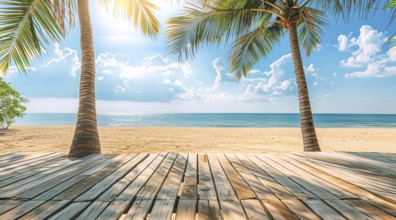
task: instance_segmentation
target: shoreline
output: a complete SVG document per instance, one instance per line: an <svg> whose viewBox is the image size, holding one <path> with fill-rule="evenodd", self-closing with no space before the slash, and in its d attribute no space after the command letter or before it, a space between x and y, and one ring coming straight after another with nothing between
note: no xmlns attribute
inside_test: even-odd
<svg viewBox="0 0 396 220"><path fill-rule="evenodd" d="M214 152L249 152L253 153L266 152L303 152L301 133L300 127L273 128L229 127L193 127L129 126L115 127L107 126L98 128L102 147L102 153L107 154L146 152L203 152L207 153ZM344 151L367 152L389 152L396 153L396 141L394 137L396 133L396 128L373 128L317 128L317 133L322 151ZM68 152L75 126L11 126L9 130L0 135L0 153L21 152Z"/></svg>

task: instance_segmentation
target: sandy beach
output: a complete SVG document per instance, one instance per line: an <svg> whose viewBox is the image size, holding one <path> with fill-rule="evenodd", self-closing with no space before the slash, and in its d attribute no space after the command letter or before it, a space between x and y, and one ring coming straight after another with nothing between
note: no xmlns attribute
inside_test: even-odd
<svg viewBox="0 0 396 220"><path fill-rule="evenodd" d="M195 128L173 127L99 127L101 140L102 152L110 154L141 152L264 152L277 152L302 151L302 140L299 128ZM70 126L13 126L7 131L0 132L0 153L17 152L67 152L73 135L74 127ZM323 151L348 151L371 152L396 152L396 129L352 128L318 128L317 133Z"/></svg>

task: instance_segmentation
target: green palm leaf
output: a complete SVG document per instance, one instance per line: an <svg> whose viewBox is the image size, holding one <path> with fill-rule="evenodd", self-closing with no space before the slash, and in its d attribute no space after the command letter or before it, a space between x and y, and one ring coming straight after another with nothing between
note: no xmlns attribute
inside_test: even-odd
<svg viewBox="0 0 396 220"><path fill-rule="evenodd" d="M279 42L284 33L280 25L273 25L267 28L264 23L261 27L255 29L247 34L240 37L234 41L230 54L231 69L233 73L238 80L242 78L243 75L245 78L248 73L257 62L261 59L266 57L272 50L275 44Z"/></svg>
<svg viewBox="0 0 396 220"><path fill-rule="evenodd" d="M0 71L4 76L12 63L14 63L19 70L26 72L32 59L42 54L42 48L44 44L48 44L49 42L58 41L63 37L64 29L53 15L53 5L51 1L43 0L27 0L23 1L17 0L0 0L0 5L3 5L0 9L0 39L1 43L0 48Z"/></svg>
<svg viewBox="0 0 396 220"><path fill-rule="evenodd" d="M310 8L301 8L301 14L299 24L298 22L299 40L301 45L306 51L306 55L309 56L312 51L316 49L320 44L320 37L323 33L322 29L326 24L325 17L324 19L325 14L321 11Z"/></svg>
<svg viewBox="0 0 396 220"><path fill-rule="evenodd" d="M263 18L263 14L257 11L252 10L249 8L242 8L230 9L229 6L221 5L216 8L201 8L194 5L190 5L184 9L183 14L170 19L167 24L167 30L166 35L168 48L171 52L179 55L179 59L186 58L186 59L193 58L198 48L203 44L208 44L219 43L222 39L226 42L234 38L241 36L249 30L252 26ZM246 1L250 3L255 1ZM231 1L234 2L241 2L237 1Z"/></svg>

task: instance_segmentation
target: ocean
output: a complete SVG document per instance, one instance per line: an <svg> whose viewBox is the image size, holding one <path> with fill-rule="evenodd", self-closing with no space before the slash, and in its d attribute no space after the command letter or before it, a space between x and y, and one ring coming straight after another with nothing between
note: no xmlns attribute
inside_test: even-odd
<svg viewBox="0 0 396 220"><path fill-rule="evenodd" d="M186 127L281 127L299 127L299 114L279 114L257 113L173 113L171 114L105 114L97 116L99 126L163 126ZM314 114L315 126L321 128L358 128L367 127L390 128L396 128L396 115L376 114ZM72 113L30 113L21 118L16 121L15 125L44 126L56 126L75 125L76 121L76 114Z"/></svg>

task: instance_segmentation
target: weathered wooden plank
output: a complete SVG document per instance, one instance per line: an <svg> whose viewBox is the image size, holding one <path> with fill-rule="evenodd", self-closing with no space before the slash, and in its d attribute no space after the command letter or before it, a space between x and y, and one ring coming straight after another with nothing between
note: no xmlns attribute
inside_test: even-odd
<svg viewBox="0 0 396 220"><path fill-rule="evenodd" d="M198 203L198 216L197 214L198 220L221 220L222 218L220 209L219 204L217 200L199 200Z"/></svg>
<svg viewBox="0 0 396 220"><path fill-rule="evenodd" d="M305 154L314 159L322 165L329 166L334 169L338 169L338 171L349 175L351 174L357 178L363 178L364 182L382 191L396 195L396 187L394 183L395 179L391 174L385 172L379 168L376 168L366 163L362 163L352 159L350 159L346 156L342 154L336 154L323 153L319 154ZM381 182L376 181L379 178L381 178ZM348 169L344 168L348 167Z"/></svg>
<svg viewBox="0 0 396 220"><path fill-rule="evenodd" d="M181 198L178 203L175 219L176 220L194 220L196 219L197 203L197 199L195 198Z"/></svg>
<svg viewBox="0 0 396 220"><path fill-rule="evenodd" d="M166 155L166 153L160 153L156 159L131 183L114 199L119 200L131 201L135 198L137 194L146 183L152 176L157 169L158 167L163 161ZM105 194L98 199L105 201L107 200L105 199L110 197Z"/></svg>
<svg viewBox="0 0 396 220"><path fill-rule="evenodd" d="M113 201L107 206L105 210L101 213L97 219L102 220L114 219L118 219L124 212L126 212L127 207L129 204L129 202L127 201Z"/></svg>
<svg viewBox="0 0 396 220"><path fill-rule="evenodd" d="M371 159L376 161L379 162L387 163L393 165L395 165L396 163L396 159L394 158L385 156L370 152L363 152L365 153L359 152L345 152L343 153L349 154L356 155L354 156L361 157L367 159Z"/></svg>
<svg viewBox="0 0 396 220"><path fill-rule="evenodd" d="M64 209L59 212L53 216L48 219L52 220L57 220L72 219L76 218L90 203L91 202L76 202L69 205Z"/></svg>
<svg viewBox="0 0 396 220"><path fill-rule="evenodd" d="M82 194L73 201L91 201L98 197L101 193L107 189L119 180L135 167L149 155L146 153L141 153L136 156L134 155L129 156L133 159L131 159L119 168L109 175L96 184L91 188L87 191Z"/></svg>
<svg viewBox="0 0 396 220"><path fill-rule="evenodd" d="M195 153L189 153L188 156L188 160L185 172L183 188L182 189L180 197L183 198L197 198L198 194L197 187L197 154Z"/></svg>
<svg viewBox="0 0 396 220"><path fill-rule="evenodd" d="M53 159L35 166L30 167L30 166L27 168L14 173L13 174L6 177L0 177L0 187L3 187L13 183L17 184L17 183L22 181L24 179L31 177L40 173L58 166L61 166L70 161L66 158L62 159L56 158L54 159Z"/></svg>
<svg viewBox="0 0 396 220"><path fill-rule="evenodd" d="M234 191L236 195L239 200L246 199L255 199L256 197L255 193L252 191L250 187L239 174L230 163L224 155L225 154L217 154L217 157Z"/></svg>
<svg viewBox="0 0 396 220"><path fill-rule="evenodd" d="M17 168L17 167L37 161L39 161L43 158L54 156L59 156L62 154L56 153L42 153L38 154L27 154L21 157L15 158L15 160L7 161L2 162L0 168L0 172L3 172L12 169Z"/></svg>
<svg viewBox="0 0 396 220"><path fill-rule="evenodd" d="M247 219L252 220L263 220L267 219L269 220L270 218L262 205L259 200L241 200L241 203L243 207L247 217Z"/></svg>
<svg viewBox="0 0 396 220"><path fill-rule="evenodd" d="M150 210L155 200L154 200L166 178L170 171L170 169L176 158L178 154L174 153L167 154L167 156L158 168L146 183L140 191L136 196L136 199L129 210L125 218L128 219L138 219L145 218Z"/></svg>
<svg viewBox="0 0 396 220"><path fill-rule="evenodd" d="M217 158L214 154L208 154L208 157L211 170L214 181L214 183L216 187L217 193L219 200L231 200L229 201L237 200L237 198L234 191L225 174Z"/></svg>
<svg viewBox="0 0 396 220"><path fill-rule="evenodd" d="M299 199L295 198L296 199L292 199L282 200L282 203L301 220L320 220L320 218L313 212L302 202Z"/></svg>
<svg viewBox="0 0 396 220"><path fill-rule="evenodd" d="M27 213L20 218L18 219L23 220L38 220L45 219L57 212L59 210L68 205L72 201L47 201L31 211Z"/></svg>
<svg viewBox="0 0 396 220"><path fill-rule="evenodd" d="M374 186L374 182L368 182L368 177L360 175L356 172L347 171L352 168L346 166L342 167L343 166L338 166L332 165L328 163L323 163L318 159L312 159L312 156L307 157L306 155L295 154L302 158L304 158L309 161L310 165L314 166L315 168L319 169L324 172L328 173L338 178L340 178L366 190L375 195L383 199L396 203L396 199L394 195L384 190L377 186L377 187ZM380 183L377 178L376 182L380 185Z"/></svg>
<svg viewBox="0 0 396 220"><path fill-rule="evenodd" d="M148 219L157 220L169 220L172 218L172 214L175 202L175 200L173 199L167 199L163 200L156 200L154 204L153 208Z"/></svg>
<svg viewBox="0 0 396 220"><path fill-rule="evenodd" d="M313 199L318 198L317 196L304 188L300 186L300 185L293 181L286 175L277 170L265 163L268 159L264 158L260 158L263 160L259 160L256 156L250 155L249 158L251 161L257 164L257 166L264 170L274 179L280 184L291 192L296 196L301 199Z"/></svg>
<svg viewBox="0 0 396 220"><path fill-rule="evenodd" d="M373 206L369 203L361 200L343 200L359 210L359 212L363 213L368 216L369 216L370 219L381 219L388 220L395 219L395 217L393 217L389 214L382 210Z"/></svg>
<svg viewBox="0 0 396 220"><path fill-rule="evenodd" d="M6 166L0 168L0 178L3 179L6 177L10 176L14 173L23 170L27 168L32 168L45 162L52 159L59 158L62 154L57 153L54 153L50 154L46 154L42 156L38 155L35 155L30 158L27 159L22 162L16 163Z"/></svg>
<svg viewBox="0 0 396 220"><path fill-rule="evenodd" d="M52 199L55 200L73 200L96 184L116 170L127 162L131 159L127 156L123 155L124 156L118 159L109 160L113 163L111 163L86 178L75 184L66 190L57 195ZM80 176L84 176L83 174L87 172L86 170L84 173L77 175ZM93 169L90 169L89 172Z"/></svg>
<svg viewBox="0 0 396 220"><path fill-rule="evenodd" d="M222 212L223 218L226 219L247 219L247 218L242 207L240 202L237 200L220 200L220 205Z"/></svg>
<svg viewBox="0 0 396 220"><path fill-rule="evenodd" d="M382 210L395 217L396 217L396 204L392 203L389 202L381 199L372 199L367 201L365 201L376 207Z"/></svg>
<svg viewBox="0 0 396 220"><path fill-rule="evenodd" d="M303 187L322 199L337 199L337 197L330 193L326 188L321 186L322 181L305 172L305 174L304 179L300 178L304 175L300 174L303 172L298 172L297 169L291 170L288 168L293 166L289 164L289 166L285 166L285 164L281 165L279 165L285 162L277 160L274 156L267 154L261 154L263 155L258 155L259 158L263 160L264 159L266 163L273 167L275 169L282 173L285 177L286 176Z"/></svg>
<svg viewBox="0 0 396 220"><path fill-rule="evenodd" d="M272 217L273 219L280 220L285 220L298 219L280 200L261 200L262 203Z"/></svg>
<svg viewBox="0 0 396 220"><path fill-rule="evenodd" d="M368 156L361 156L354 154L343 152L326 152L326 154L331 155L333 155L338 158L344 158L346 159L365 166L369 166L375 169L377 169L383 171L386 167L385 171L389 171L389 174L395 175L396 173L395 168L396 170L396 164L394 163L384 162L382 161L387 159L383 157L373 157L377 159L374 159Z"/></svg>
<svg viewBox="0 0 396 220"><path fill-rule="evenodd" d="M156 198L152 211L151 211L149 219L171 219L176 199L182 179L186 166L187 158L187 154L181 153L176 159L171 169Z"/></svg>
<svg viewBox="0 0 396 220"><path fill-rule="evenodd" d="M309 206L313 211L323 219L326 220L331 220L346 219L336 211L321 200L304 200L303 202Z"/></svg>
<svg viewBox="0 0 396 220"><path fill-rule="evenodd" d="M23 153L12 153L5 155L1 158L0 159L0 168L2 168L9 165L17 163L20 161L24 160L25 158L29 157L29 154Z"/></svg>
<svg viewBox="0 0 396 220"><path fill-rule="evenodd" d="M154 199L157 194L162 186L162 185L165 180L165 179L170 171L172 165L176 158L177 154L178 153L170 153L161 164L157 170L155 172L137 195L137 199L143 199L145 200Z"/></svg>
<svg viewBox="0 0 396 220"><path fill-rule="evenodd" d="M99 163L111 158L108 154L107 156L102 155L98 155L91 158L93 159L88 163L84 163L85 161L76 169L74 169L66 173L48 181L34 187L29 190L25 191L20 194L16 196L17 198L30 199L34 198L36 200L47 200L52 198L65 190L79 181L87 177L81 177L79 178L75 176L78 174L94 167Z"/></svg>
<svg viewBox="0 0 396 220"><path fill-rule="evenodd" d="M242 177L254 192L258 199L267 199L265 200L277 199L274 195L268 188L264 187L262 183L260 181L251 171L246 168L244 164L240 161L240 159L233 154L226 154L227 157L233 166L236 170Z"/></svg>
<svg viewBox="0 0 396 220"><path fill-rule="evenodd" d="M384 201L382 196L371 192L371 191L366 189L366 186L362 185L361 181L355 181L353 175L345 175L337 173L330 169L321 166L315 163L300 156L298 156L291 154L287 155L290 160L295 160L301 163L295 163L295 165L303 165L305 170L310 170L314 169L314 174L324 179L330 181L337 186L357 195L366 201L371 203L379 207L385 211L396 216L396 209L396 205L392 205L391 203Z"/></svg>
<svg viewBox="0 0 396 220"><path fill-rule="evenodd" d="M259 167L243 154L236 154L237 156L246 168L254 175L255 175L260 182L265 193L268 193L265 191L268 191L276 196L277 198L282 199L288 199L295 198L293 194L287 189L270 176L267 172ZM267 195L265 194L262 196L266 199L263 200L269 200L271 199L278 200L274 198L269 194ZM259 162L257 158L253 157L252 159L257 161L258 162Z"/></svg>
<svg viewBox="0 0 396 220"><path fill-rule="evenodd" d="M16 200L6 200L1 202L0 203L0 215L5 213L10 210L22 204L23 202L24 201Z"/></svg>
<svg viewBox="0 0 396 220"><path fill-rule="evenodd" d="M92 157L89 158L89 159L81 161L82 160L74 160L67 163L63 165L50 169L28 178L24 179L16 184L12 184L12 185L1 188L0 198L1 197L6 198L15 196L25 191L27 191L48 181L57 178L65 173L75 169L80 165L81 166L84 164L88 163Z"/></svg>
<svg viewBox="0 0 396 220"><path fill-rule="evenodd" d="M331 206L348 219L365 219L369 217L365 215L366 214L361 213L358 209L352 206L346 202L342 200L325 200L325 202Z"/></svg>
<svg viewBox="0 0 396 220"><path fill-rule="evenodd" d="M22 216L32 210L44 203L44 201L28 201L24 202L20 205L16 207L1 215L0 214L0 219L16 219Z"/></svg>
<svg viewBox="0 0 396 220"><path fill-rule="evenodd" d="M6 163L11 161L12 159L17 160L19 160L16 158L26 156L26 153L3 153L1 154L0 155L0 163L1 165L3 161L6 161Z"/></svg>
<svg viewBox="0 0 396 220"><path fill-rule="evenodd" d="M150 210L154 200L151 199L147 200L140 199L136 199L133 203L127 214L125 215L124 219L133 220L138 220L145 219L147 216Z"/></svg>
<svg viewBox="0 0 396 220"><path fill-rule="evenodd" d="M355 199L359 197L350 193L342 189L335 185L329 183L304 170L299 168L294 165L294 160L291 161L286 159L282 160L281 158L284 158L283 155L279 155L275 156L271 155L264 155L279 165L278 167L283 166L285 168L291 172L287 171L289 177L293 174L293 179L305 188L312 192L316 192L316 195L320 196L323 199L336 199L337 197L343 199Z"/></svg>
<svg viewBox="0 0 396 220"><path fill-rule="evenodd" d="M182 180L183 174L185 170L187 158L187 154L184 153L180 153L176 159L171 169L171 170L165 180L157 196L156 197L157 200L168 200L166 199L174 200L176 199L180 186Z"/></svg>
<svg viewBox="0 0 396 220"><path fill-rule="evenodd" d="M98 198L97 197L96 201L105 201L109 202L114 200L131 182L135 181L135 179L140 177L141 175L142 177L142 172L147 173L151 173L153 172L151 168L149 167L153 166L155 167L156 162L152 162L158 157L158 154L150 154L146 159L137 165L137 166L121 179L114 184L108 189Z"/></svg>
<svg viewBox="0 0 396 220"><path fill-rule="evenodd" d="M216 190L215 189L213 180L208 161L207 156L203 154L199 154L199 182L198 186L199 192L199 198L203 200L217 200Z"/></svg>
<svg viewBox="0 0 396 220"><path fill-rule="evenodd" d="M95 219L98 217L109 204L111 202L98 201L94 201L76 218L76 220Z"/></svg>

